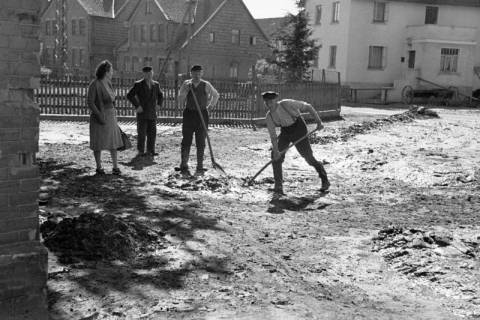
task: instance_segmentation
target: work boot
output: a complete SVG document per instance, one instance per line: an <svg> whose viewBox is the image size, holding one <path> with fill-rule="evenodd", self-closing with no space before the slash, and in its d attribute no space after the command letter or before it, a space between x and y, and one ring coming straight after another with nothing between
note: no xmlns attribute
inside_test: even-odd
<svg viewBox="0 0 480 320"><path fill-rule="evenodd" d="M181 146L181 163L179 169L180 167L180 172L185 174L190 172L189 171L188 163L190 152L190 147L185 146Z"/></svg>
<svg viewBox="0 0 480 320"><path fill-rule="evenodd" d="M205 148L204 146L202 147L197 147L197 163L196 172L200 174L204 173L204 172L208 170L203 166L204 156L204 152Z"/></svg>
<svg viewBox="0 0 480 320"><path fill-rule="evenodd" d="M322 185L320 191L323 192L327 191L329 189L330 185L330 183L328 179L327 174L324 168L323 164L317 161L317 163L315 166L316 169L322 182Z"/></svg>
<svg viewBox="0 0 480 320"><path fill-rule="evenodd" d="M279 195L283 195L283 182L282 163L280 162L272 162L272 165L274 177L274 190L273 188L274 193Z"/></svg>

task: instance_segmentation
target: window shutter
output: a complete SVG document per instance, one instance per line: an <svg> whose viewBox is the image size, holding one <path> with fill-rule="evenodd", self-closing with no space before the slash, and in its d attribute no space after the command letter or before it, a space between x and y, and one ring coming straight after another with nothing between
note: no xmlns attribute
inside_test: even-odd
<svg viewBox="0 0 480 320"><path fill-rule="evenodd" d="M385 22L387 22L389 18L389 3L387 2L385 2L385 7L384 18Z"/></svg>
<svg viewBox="0 0 480 320"><path fill-rule="evenodd" d="M387 66L387 47L382 47L383 51L382 49L382 67L384 70Z"/></svg>

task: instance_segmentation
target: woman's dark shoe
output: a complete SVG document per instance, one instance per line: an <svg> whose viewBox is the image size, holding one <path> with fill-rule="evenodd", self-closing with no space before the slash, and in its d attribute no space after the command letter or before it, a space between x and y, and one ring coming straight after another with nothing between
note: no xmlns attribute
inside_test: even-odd
<svg viewBox="0 0 480 320"><path fill-rule="evenodd" d="M96 175L105 175L105 172L103 168L97 168L96 171Z"/></svg>
<svg viewBox="0 0 480 320"><path fill-rule="evenodd" d="M115 175L121 175L121 172L119 168L113 168L112 170L112 174Z"/></svg>

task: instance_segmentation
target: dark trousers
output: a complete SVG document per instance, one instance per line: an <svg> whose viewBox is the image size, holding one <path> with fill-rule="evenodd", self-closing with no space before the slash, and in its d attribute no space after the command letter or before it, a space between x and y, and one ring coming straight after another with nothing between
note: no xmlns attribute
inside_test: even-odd
<svg viewBox="0 0 480 320"><path fill-rule="evenodd" d="M145 149L145 140L147 140L147 153L154 154L155 152L155 143L157 130L156 125L156 119L137 119L137 148L140 153L143 153Z"/></svg>
<svg viewBox="0 0 480 320"><path fill-rule="evenodd" d="M287 148L290 144L305 136L308 132L307 127L303 118L299 117L295 123L288 127L282 127L281 132L278 138L278 147L280 153ZM307 137L296 144L295 146L300 155L305 159L308 164L314 167L322 180L323 181L327 181L327 176L323 164L316 160ZM286 155L282 155L278 161L273 161L272 164L275 182L276 186L281 186L283 181L282 164Z"/></svg>
<svg viewBox="0 0 480 320"><path fill-rule="evenodd" d="M195 133L195 140L197 151L202 150L202 155L205 148L206 133L202 126L201 120L199 115L196 110L191 110L185 109L183 112L182 135L183 136L181 144L183 148L184 147L188 148L192 145L193 135ZM209 116L207 110L202 110L203 119L204 119L206 127L208 128Z"/></svg>

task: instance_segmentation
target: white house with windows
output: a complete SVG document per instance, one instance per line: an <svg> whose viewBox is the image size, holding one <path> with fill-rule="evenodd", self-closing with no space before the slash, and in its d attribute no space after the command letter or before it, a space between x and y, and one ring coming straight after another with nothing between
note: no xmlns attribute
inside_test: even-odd
<svg viewBox="0 0 480 320"><path fill-rule="evenodd" d="M313 36L321 46L318 59L318 67L339 71L345 84L355 87L371 88L392 87L389 97L392 101L399 100L402 88L407 84L415 88L422 85L418 77L447 87L454 86L464 93L469 94L480 86L480 0L390 0L386 1L364 0L306 0L306 7L313 32Z"/></svg>

